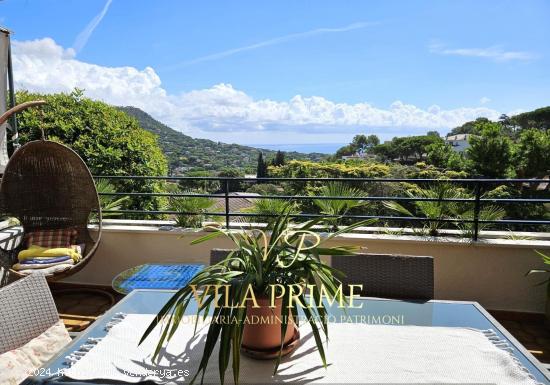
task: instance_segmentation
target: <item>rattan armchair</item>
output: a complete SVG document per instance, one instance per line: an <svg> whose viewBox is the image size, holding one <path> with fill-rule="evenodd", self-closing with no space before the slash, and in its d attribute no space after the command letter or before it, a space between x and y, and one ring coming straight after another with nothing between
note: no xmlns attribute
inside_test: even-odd
<svg viewBox="0 0 550 385"><path fill-rule="evenodd" d="M212 249L210 253L210 265L212 265L216 264L220 262L229 256L230 253L235 250L227 249Z"/></svg>
<svg viewBox="0 0 550 385"><path fill-rule="evenodd" d="M12 283L0 289L0 354L4 353L10 350L18 348L33 339L37 337L59 321L59 316L51 293L44 275L40 274L33 274L29 276Z"/></svg>
<svg viewBox="0 0 550 385"><path fill-rule="evenodd" d="M363 284L361 295L366 296L399 299L429 300L434 298L434 267L433 258L428 256L416 256L381 254L369 254L368 253L345 256L333 256L331 266L347 274L342 283L346 289L349 284Z"/></svg>

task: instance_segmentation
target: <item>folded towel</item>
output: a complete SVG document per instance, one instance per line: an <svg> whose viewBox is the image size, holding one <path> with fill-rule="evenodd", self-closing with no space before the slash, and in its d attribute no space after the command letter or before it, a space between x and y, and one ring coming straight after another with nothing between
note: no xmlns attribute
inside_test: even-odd
<svg viewBox="0 0 550 385"><path fill-rule="evenodd" d="M68 260L72 260L71 256L66 255L66 256L57 257L37 258L33 258L27 259L20 261L20 264L24 265L29 264L47 264L63 262Z"/></svg>
<svg viewBox="0 0 550 385"><path fill-rule="evenodd" d="M74 262L78 262L81 258L81 255L77 251L72 248L46 248L34 245L32 245L27 249L21 251L18 255L19 261L36 258L50 258L55 257L70 256Z"/></svg>
<svg viewBox="0 0 550 385"><path fill-rule="evenodd" d="M48 275L64 271L71 269L71 268L75 265L66 263L61 263L63 264L57 264L54 266L44 268L40 269L26 269L20 270L17 272L24 275L37 274L41 274Z"/></svg>
<svg viewBox="0 0 550 385"><path fill-rule="evenodd" d="M83 255L86 244L79 244L77 245L71 245L70 247L80 254L81 255Z"/></svg>
<svg viewBox="0 0 550 385"><path fill-rule="evenodd" d="M32 269L42 269L58 265L74 265L75 262L71 259L52 263L50 263L30 264L16 263L12 268L17 271Z"/></svg>

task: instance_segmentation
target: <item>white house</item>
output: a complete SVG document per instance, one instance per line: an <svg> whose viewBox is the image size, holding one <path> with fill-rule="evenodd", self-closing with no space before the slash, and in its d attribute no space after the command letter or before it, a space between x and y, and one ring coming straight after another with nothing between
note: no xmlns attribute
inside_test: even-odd
<svg viewBox="0 0 550 385"><path fill-rule="evenodd" d="M453 150L457 152L464 152L469 146L469 139L471 136L471 134L459 134L457 135L451 135L446 137L445 140L446 143L452 146Z"/></svg>
<svg viewBox="0 0 550 385"><path fill-rule="evenodd" d="M342 156L341 159L344 160L350 160L354 159L359 160L363 160L368 158L368 154L362 152L358 152L351 155Z"/></svg>

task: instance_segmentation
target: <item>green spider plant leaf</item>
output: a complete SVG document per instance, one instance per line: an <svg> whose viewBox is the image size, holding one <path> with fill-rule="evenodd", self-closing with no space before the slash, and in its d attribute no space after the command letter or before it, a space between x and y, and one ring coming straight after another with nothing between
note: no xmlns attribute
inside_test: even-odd
<svg viewBox="0 0 550 385"><path fill-rule="evenodd" d="M550 273L550 270L544 269L534 269L530 270L525 274L526 276L537 273Z"/></svg>
<svg viewBox="0 0 550 385"><path fill-rule="evenodd" d="M354 246L325 247L317 243L316 234L310 233L317 225L327 222L322 218L316 218L295 226L290 223L290 210L286 210L268 225L265 230L234 230L220 229L194 240L191 244L198 244L224 235L234 243L236 249L222 261L206 268L192 278L188 285L179 291L170 299L150 325L142 338L142 342L161 321L163 329L157 345L157 351L174 336L191 301L198 301L195 333L201 315L204 321L209 315L213 318L208 325L202 356L192 382L200 377L202 382L215 348L219 343L219 350L217 354L220 382L224 384L226 372L231 361L234 382L238 384L240 369L240 351L246 316L246 307L234 307L230 305L242 303L250 287L256 295L266 295L271 285L277 284L287 288L294 286L305 287L309 285L312 301L317 306L302 309L311 328L320 357L326 368L326 359L323 335L328 340L327 310L324 301L320 300L322 293L331 303L342 296L341 281L346 275L320 261L322 255L352 255L358 250ZM284 295L283 302L284 315L280 330L283 337L290 326L286 311L290 310L295 323L299 325L299 304L295 302L288 309L289 299ZM376 219L370 219L344 227L322 239L322 242L376 221ZM215 285L228 285L229 291L221 290L216 294ZM309 304L303 291L298 297L302 304ZM278 358L274 366L275 373L281 361L281 345ZM231 321L224 323L222 316Z"/></svg>
<svg viewBox="0 0 550 385"><path fill-rule="evenodd" d="M224 232L220 230L217 230L204 236L196 239L189 244L194 245L214 239L220 236L225 234Z"/></svg>
<svg viewBox="0 0 550 385"><path fill-rule="evenodd" d="M319 330L310 310L308 307L302 307L306 317L309 321L316 344L318 350L324 367L327 368L326 355L324 349L323 342L319 332ZM300 299L304 302L303 294Z"/></svg>
<svg viewBox="0 0 550 385"><path fill-rule="evenodd" d="M284 345L284 339L286 335L286 332L288 328L289 322L288 318L289 300L288 296L285 295L282 300L281 325L281 338L279 351L274 369L273 375L275 375L277 371L281 361L282 356L282 352Z"/></svg>
<svg viewBox="0 0 550 385"><path fill-rule="evenodd" d="M545 254L537 250L534 250L538 255L542 257L544 263L546 264L550 264L550 256L545 255Z"/></svg>

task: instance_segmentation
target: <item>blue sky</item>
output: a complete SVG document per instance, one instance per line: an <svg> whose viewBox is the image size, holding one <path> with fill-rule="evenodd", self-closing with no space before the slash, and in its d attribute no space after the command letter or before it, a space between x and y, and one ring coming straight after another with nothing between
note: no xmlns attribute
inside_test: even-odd
<svg viewBox="0 0 550 385"><path fill-rule="evenodd" d="M13 31L18 86L43 91L63 91L75 86L84 87L90 96L115 104L134 104L178 129L191 135L241 143L284 143L345 142L358 132L376 133L385 138L437 129L442 133L462 122L480 116L496 117L500 113L511 113L550 105L550 44L550 1L411 1L205 1L197 2L177 1L107 0L67 1L5 0L0 3L0 23Z"/></svg>

